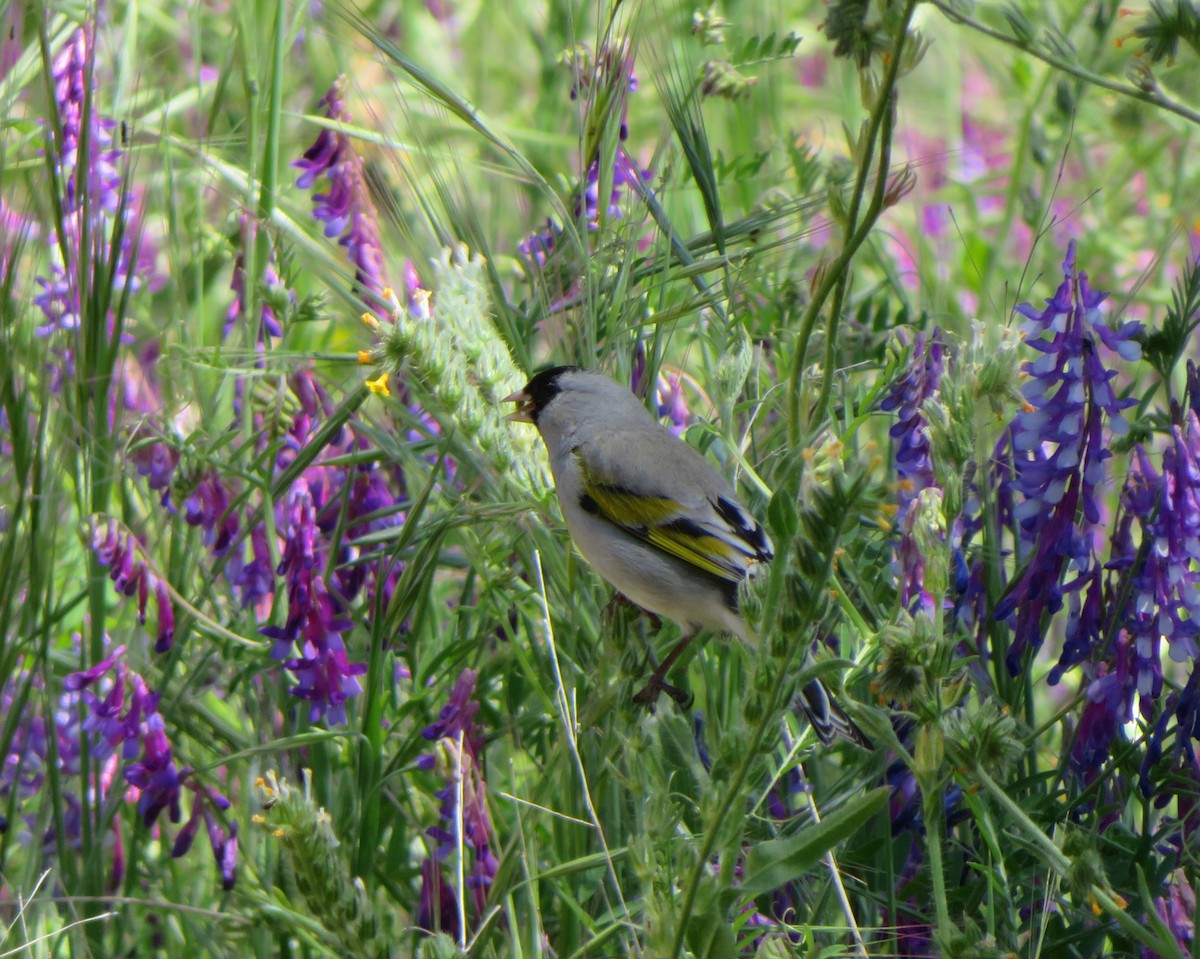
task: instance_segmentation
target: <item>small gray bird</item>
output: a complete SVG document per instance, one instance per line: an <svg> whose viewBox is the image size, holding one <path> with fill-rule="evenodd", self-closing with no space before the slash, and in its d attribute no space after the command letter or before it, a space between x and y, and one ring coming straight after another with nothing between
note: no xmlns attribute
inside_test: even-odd
<svg viewBox="0 0 1200 959"><path fill-rule="evenodd" d="M773 557L772 545L762 525L746 510L731 487L701 455L655 420L633 392L599 372L561 365L538 373L522 389L504 400L518 404L508 420L534 423L546 444L563 516L575 546L596 571L634 604L679 623L684 635L634 700L652 709L661 690L680 700L685 694L664 682L668 670L704 627L732 634L753 645L756 639L738 609L738 586ZM805 687L800 702L821 741L828 743L840 736L870 749L869 741L818 680Z"/></svg>

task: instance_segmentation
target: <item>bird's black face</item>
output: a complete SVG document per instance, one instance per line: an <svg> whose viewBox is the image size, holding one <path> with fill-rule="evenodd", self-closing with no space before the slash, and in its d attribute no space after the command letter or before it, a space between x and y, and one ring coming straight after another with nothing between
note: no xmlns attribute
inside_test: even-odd
<svg viewBox="0 0 1200 959"><path fill-rule="evenodd" d="M503 402L513 402L517 404L517 409L506 417L509 421L537 423L539 414L556 394L562 390L558 378L564 373L577 370L575 366L556 366L539 372L533 376L522 390L506 398Z"/></svg>

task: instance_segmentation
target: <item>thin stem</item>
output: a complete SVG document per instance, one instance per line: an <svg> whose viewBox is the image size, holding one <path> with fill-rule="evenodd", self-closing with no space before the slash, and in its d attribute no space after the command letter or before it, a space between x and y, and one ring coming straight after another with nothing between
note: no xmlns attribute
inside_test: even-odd
<svg viewBox="0 0 1200 959"><path fill-rule="evenodd" d="M789 379L788 396L788 443L795 448L801 445L801 400L807 351L817 317L829 296L836 291L835 311L831 317L826 346L824 380L813 418L817 420L827 404L830 391L834 333L848 283L848 268L855 254L869 234L882 207L885 194L890 154L890 133L894 110L893 99L909 24L915 7L915 0L908 0L898 31L895 48L891 53L861 147L860 164L848 210L846 225L847 239L841 252L824 275L804 314ZM880 159L872 201L860 225L858 215L868 181L876 144L886 122L888 131L880 150Z"/></svg>
<svg viewBox="0 0 1200 959"><path fill-rule="evenodd" d="M977 764L972 770L972 774L998 804L1002 806L1014 822L1039 851L1048 865L1063 879L1070 879L1071 862L1052 840L1033 822L1022 808ZM1124 904L1106 889L1093 885L1088 892L1091 897L1127 934L1160 953L1185 959L1175 939L1156 936L1129 915ZM1148 902L1146 908L1154 908Z"/></svg>
<svg viewBox="0 0 1200 959"><path fill-rule="evenodd" d="M1016 38L989 27L952 8L945 0L930 0L931 4L949 19L1003 44L1013 47L1038 59L1055 69L1101 88L1162 109L1200 126L1200 114L1169 99L1156 88L1147 91L1141 87L1113 81L1080 66L1058 58Z"/></svg>

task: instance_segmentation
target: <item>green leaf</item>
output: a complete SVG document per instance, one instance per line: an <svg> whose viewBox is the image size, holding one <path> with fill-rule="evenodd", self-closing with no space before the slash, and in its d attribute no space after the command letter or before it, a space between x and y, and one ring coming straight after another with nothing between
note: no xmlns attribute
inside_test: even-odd
<svg viewBox="0 0 1200 959"><path fill-rule="evenodd" d="M843 805L817 823L807 826L796 835L761 843L748 850L745 861L745 878L740 888L744 896L750 898L779 887L811 870L829 850L861 828L872 816L886 805L891 790L886 787L879 787Z"/></svg>
<svg viewBox="0 0 1200 959"><path fill-rule="evenodd" d="M734 959L737 955L736 941L729 923L726 918L727 910L720 907L718 890L713 877L708 877L698 892L695 909L687 924L686 939L689 950L697 959Z"/></svg>
<svg viewBox="0 0 1200 959"><path fill-rule="evenodd" d="M775 539L781 544L790 542L796 535L799 525L799 518L791 495L786 490L780 489L771 498L767 511L768 524Z"/></svg>

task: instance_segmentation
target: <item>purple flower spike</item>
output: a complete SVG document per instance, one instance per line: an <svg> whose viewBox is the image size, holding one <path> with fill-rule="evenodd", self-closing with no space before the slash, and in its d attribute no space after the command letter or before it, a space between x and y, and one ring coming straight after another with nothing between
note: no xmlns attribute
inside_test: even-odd
<svg viewBox="0 0 1200 959"><path fill-rule="evenodd" d="M474 720L479 708L479 703L473 699L477 674L476 670L466 669L461 672L454 685L447 702L440 711L438 720L428 726L422 731L422 735L426 740L435 741L443 738L456 739L460 731L474 752L481 750L483 743L481 732L478 732Z"/></svg>
<svg viewBox="0 0 1200 959"><path fill-rule="evenodd" d="M168 809L171 822L180 821L180 788L183 778L189 774L186 769L181 773L174 764L172 748L162 728L161 718L155 714L148 723L149 727L144 737L144 751L142 760L129 766L124 773L128 782L142 791L138 804L138 811L147 827L153 824L164 809Z"/></svg>
<svg viewBox="0 0 1200 959"><path fill-rule="evenodd" d="M1154 901L1154 906L1160 918L1177 942L1183 955L1192 955L1195 936L1194 917L1196 913L1196 895L1183 870L1177 870L1172 876L1166 887L1165 896L1159 896ZM1144 946L1141 955L1142 959L1157 959L1158 954Z"/></svg>
<svg viewBox="0 0 1200 959"><path fill-rule="evenodd" d="M296 182L299 188L308 190L323 176L329 178L328 192L313 194L313 217L324 222L326 237L337 236L355 270L355 279L365 293L374 294L375 305L383 306L381 291L388 285L384 276L382 246L377 215L363 175L364 160L355 153L350 138L344 133L323 127L312 146L292 165L302 171ZM321 110L329 119L348 124L351 118L344 102L344 78L339 78L320 102Z"/></svg>
<svg viewBox="0 0 1200 959"><path fill-rule="evenodd" d="M450 762L446 786L434 794L440 800L439 823L425 831L439 846L435 858L440 860L453 852L457 842L455 832L458 820L457 799L460 787L463 796L462 819L464 844L474 852L474 861L466 884L472 891L476 915L481 915L486 903L486 892L498 870L499 863L493 852L493 829L486 801L486 784L482 765L484 741L483 731L474 720L480 705L473 697L478 673L467 668L460 674L438 719L423 730L424 739L438 740Z"/></svg>
<svg viewBox="0 0 1200 959"><path fill-rule="evenodd" d="M1113 743L1120 734L1121 726L1131 719L1134 684L1132 670L1132 652L1127 635L1118 638L1112 664L1102 663L1098 668L1098 677L1087 686L1086 694L1087 702L1082 714L1071 750L1072 765L1084 774L1086 781L1090 782L1110 757Z"/></svg>
<svg viewBox="0 0 1200 959"><path fill-rule="evenodd" d="M93 252L81 242L85 234L100 242L115 235L117 224L121 223L121 243L114 245L111 279L113 291L139 290L148 279L155 286L153 253L147 244L143 249L135 191L126 190L118 167L121 151L112 146L113 121L102 119L98 110L94 55L94 23L75 31L52 61L57 127L49 130L47 151L56 164L60 188L62 218L52 238L49 276L35 278L41 292L33 299L48 321L37 329L39 337L77 328L81 312L81 262ZM62 347L65 373L73 370L70 347ZM115 320L109 315L110 329Z"/></svg>
<svg viewBox="0 0 1200 959"><path fill-rule="evenodd" d="M944 345L940 338L940 331L935 329L927 342L924 333L918 334L912 349L912 363L881 403L880 408L886 412L896 411L897 422L888 430L895 443L894 461L899 487L896 524L902 533L897 547L902 604L910 611L929 604L931 598L924 588L925 569L923 556L913 534L911 515L913 505L921 491L936 486L931 454L927 420L922 405L937 393L943 368Z"/></svg>
<svg viewBox="0 0 1200 959"><path fill-rule="evenodd" d="M170 647L174 631L174 617L169 590L149 569L132 534L120 528L114 519L104 524L94 520L90 545L101 564L107 567L116 590L126 596L137 596L139 623L145 623L147 602L151 591L154 593L158 610L158 638L156 649L161 652Z"/></svg>
<svg viewBox="0 0 1200 959"><path fill-rule="evenodd" d="M935 329L927 341L924 333L918 334L912 348L912 363L880 403L880 409L886 412L896 411L897 422L889 429L889 434L896 442L895 465L900 481L898 523L903 520L920 491L935 485L926 417L922 411L923 404L938 391L943 367L944 344L940 340L940 331Z"/></svg>
<svg viewBox="0 0 1200 959"><path fill-rule="evenodd" d="M666 376L659 374L656 396L659 417L669 419L669 428L677 435L683 434L693 418L684 393L682 373L677 372Z"/></svg>
<svg viewBox="0 0 1200 959"><path fill-rule="evenodd" d="M1156 474L1142 449L1137 449L1139 472L1145 476L1144 491L1136 503L1144 542L1148 543L1142 566L1134 571L1127 627L1136 644L1136 679L1143 717L1151 717L1153 700L1160 695L1163 685L1160 644L1165 637L1172 661L1192 663L1192 671L1182 692L1171 695L1151 735L1142 773L1142 788L1148 795L1154 788L1149 772L1161 756L1162 742L1171 722L1175 721L1176 753L1184 755L1190 779L1199 771L1192 743L1200 737L1200 691L1197 687L1200 631L1200 417L1190 409L1180 412L1186 425L1173 427L1171 445L1164 451L1162 475Z"/></svg>
<svg viewBox="0 0 1200 959"><path fill-rule="evenodd" d="M110 149L112 122L99 122L94 102L87 104L89 87L94 89L92 82L93 27L78 29L52 62L51 71L54 82L61 137L56 144L56 155L60 161L60 174L65 193L64 214L71 215L79 209L81 199L78 193L78 163L84 162L91 205L111 216L118 211L122 180L113 163L120 153ZM92 155L80 157L79 150L84 145ZM85 138L84 124L90 124Z"/></svg>
<svg viewBox="0 0 1200 959"><path fill-rule="evenodd" d="M227 834L213 815L205 814L210 844L221 878L222 887L225 892L233 889L236 881L236 872L238 848L238 824L233 821Z"/></svg>
<svg viewBox="0 0 1200 959"><path fill-rule="evenodd" d="M457 900L453 887L443 879L437 860L428 857L421 865L421 884L419 906L415 923L417 928L425 933L442 932L456 939L459 937Z"/></svg>
<svg viewBox="0 0 1200 959"><path fill-rule="evenodd" d="M1100 602L1083 603L1079 594L1095 580L1092 532L1102 517L1098 492L1103 488L1108 450L1107 434L1122 434L1128 429L1121 412L1137 401L1117 398L1110 382L1116 374L1101 363L1100 345L1127 361L1138 358L1141 349L1134 339L1142 328L1140 323L1126 323L1117 331L1109 327L1098 309L1106 294L1090 289L1086 274L1076 269L1073 241L1064 262L1064 280L1041 314L1025 303L1017 311L1030 320L1024 327L1029 346L1044 355L1025 366L1030 378L1022 391L1028 407L1014 418L1011 435L1015 475L1009 484L1018 497L1012 513L1020 532L1023 571L994 612L996 620L1012 620L1014 635L1006 659L1011 674L1019 673L1025 652L1041 648L1045 616L1057 612L1069 596L1072 606L1064 655L1050 681L1056 683L1062 672L1085 657L1099 631ZM1077 575L1064 582L1068 569Z"/></svg>
<svg viewBox="0 0 1200 959"><path fill-rule="evenodd" d="M170 512L175 512L171 500L171 483L180 460L180 453L175 449L164 442L143 442L135 448L130 458L140 476L148 478L148 487L155 492L161 491L160 504Z"/></svg>
<svg viewBox="0 0 1200 959"><path fill-rule="evenodd" d="M342 604L330 594L321 576L317 575L316 546L319 532L313 496L305 482L300 481L288 502L284 552L276 572L288 581L288 611L286 625L262 627L260 633L276 641L271 653L272 658L287 660L284 666L295 674L298 683L290 693L310 703L309 718L312 723L324 719L333 725L346 722L345 701L361 693L361 685L357 677L366 673L366 665L349 661L342 635L350 630L352 623L342 615ZM289 659L296 644L300 647L300 655Z"/></svg>
<svg viewBox="0 0 1200 959"><path fill-rule="evenodd" d="M237 513L230 509L231 499L230 492L221 478L214 473L210 473L199 481L192 493L184 503L184 516L189 525L201 527L204 533L203 541L216 556L222 556L236 536L239 528Z"/></svg>
<svg viewBox="0 0 1200 959"><path fill-rule="evenodd" d="M245 215L240 217L241 233L241 243L235 258L230 288L234 295L227 312L222 334L223 340L228 337L246 310L246 275L245 258L246 250L252 248L256 241L256 229L254 221ZM264 347L270 338L280 338L283 334L283 325L275 308L266 298L262 298L258 325L254 333L254 342L258 348ZM283 287L283 281L276 270L272 258L262 265L262 285L269 289ZM288 297L293 303L296 295L289 290Z"/></svg>
<svg viewBox="0 0 1200 959"><path fill-rule="evenodd" d="M109 672L126 651L126 647L122 645L117 647L111 654L87 670L69 674L64 681L64 685L67 690L72 691L83 689L95 683L104 675Z"/></svg>

